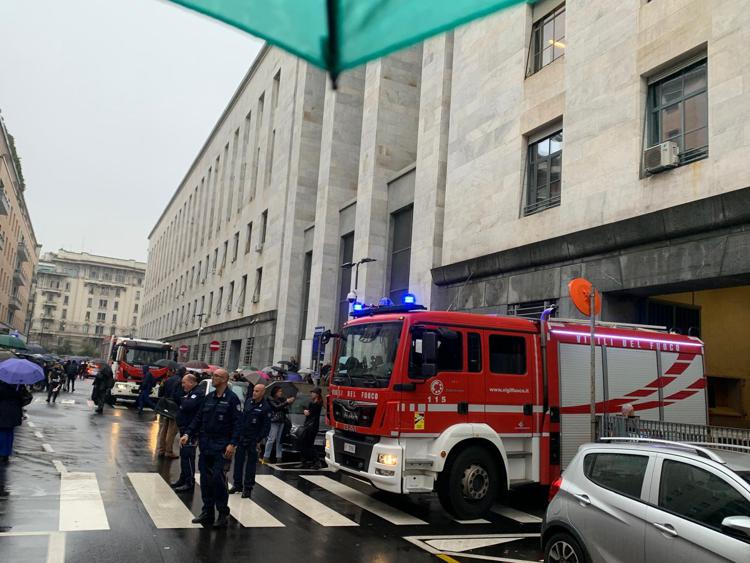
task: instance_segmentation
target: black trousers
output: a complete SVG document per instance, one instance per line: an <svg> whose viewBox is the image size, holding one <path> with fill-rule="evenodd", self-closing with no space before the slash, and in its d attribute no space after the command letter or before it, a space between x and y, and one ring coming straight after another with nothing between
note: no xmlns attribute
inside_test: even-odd
<svg viewBox="0 0 750 563"><path fill-rule="evenodd" d="M319 429L310 427L304 430L300 439L299 442L301 457L303 461L311 463L317 460L314 449L314 443Z"/></svg>
<svg viewBox="0 0 750 563"><path fill-rule="evenodd" d="M231 461L223 458L224 448L214 453L215 449L211 448L206 452L202 450L199 458L200 486L203 503L203 512L213 516L216 509L220 515L229 514L228 499L227 472Z"/></svg>
<svg viewBox="0 0 750 563"><path fill-rule="evenodd" d="M179 482L189 485L193 484L195 481L195 473L196 465L195 461L196 455L196 446L193 444L188 444L180 447L180 473Z"/></svg>
<svg viewBox="0 0 750 563"><path fill-rule="evenodd" d="M57 387L57 390L53 391L53 387L52 385L48 385L47 401L49 401L51 398L53 402L57 400L56 399L59 393L60 387Z"/></svg>
<svg viewBox="0 0 750 563"><path fill-rule="evenodd" d="M75 376L73 375L67 375L66 378L66 390L75 392Z"/></svg>
<svg viewBox="0 0 750 563"><path fill-rule="evenodd" d="M234 487L243 491L252 490L255 484L255 478L257 470L258 454L258 442L252 439L248 444L240 443L235 453L233 476Z"/></svg>

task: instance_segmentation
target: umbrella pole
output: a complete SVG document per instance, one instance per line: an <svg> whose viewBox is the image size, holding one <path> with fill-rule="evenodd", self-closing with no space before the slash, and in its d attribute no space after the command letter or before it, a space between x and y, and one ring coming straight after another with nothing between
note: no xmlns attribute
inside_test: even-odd
<svg viewBox="0 0 750 563"><path fill-rule="evenodd" d="M330 75L333 91L337 90L338 68L339 59L338 46L338 0L326 0L328 29L328 43L327 48L329 61Z"/></svg>

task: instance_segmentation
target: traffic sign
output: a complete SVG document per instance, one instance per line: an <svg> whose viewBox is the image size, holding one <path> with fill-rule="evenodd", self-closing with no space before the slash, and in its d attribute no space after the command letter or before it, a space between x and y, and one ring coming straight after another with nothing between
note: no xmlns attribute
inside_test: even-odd
<svg viewBox="0 0 750 563"><path fill-rule="evenodd" d="M209 343L209 349L214 352L219 350L221 345L219 341L214 340Z"/></svg>
<svg viewBox="0 0 750 563"><path fill-rule="evenodd" d="M190 348L186 345L184 344L180 346L178 350L179 350L180 354L184 355L188 353L189 349Z"/></svg>

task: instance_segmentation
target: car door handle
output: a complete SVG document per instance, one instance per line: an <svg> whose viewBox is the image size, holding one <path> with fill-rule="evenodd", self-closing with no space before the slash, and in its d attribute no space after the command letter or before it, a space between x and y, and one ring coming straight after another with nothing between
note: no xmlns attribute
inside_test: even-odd
<svg viewBox="0 0 750 563"><path fill-rule="evenodd" d="M587 506L591 504L591 501L587 494L574 494L574 496L578 502L579 502L583 505Z"/></svg>
<svg viewBox="0 0 750 563"><path fill-rule="evenodd" d="M671 536L674 537L678 536L678 533L671 524L665 524L653 523L653 526L662 532Z"/></svg>

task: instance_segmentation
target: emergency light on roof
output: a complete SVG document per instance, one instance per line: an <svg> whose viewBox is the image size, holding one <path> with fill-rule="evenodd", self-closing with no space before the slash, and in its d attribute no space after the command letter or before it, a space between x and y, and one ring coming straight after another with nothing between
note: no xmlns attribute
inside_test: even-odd
<svg viewBox="0 0 750 563"><path fill-rule="evenodd" d="M427 310L424 306L417 304L413 301L407 301L404 297L403 304L396 305L388 298L381 298L378 305L373 304L367 305L357 302L353 304L351 316L355 318L393 313L403 313L416 310ZM408 296L415 297L409 293Z"/></svg>
<svg viewBox="0 0 750 563"><path fill-rule="evenodd" d="M416 304L416 299L415 295L408 293L404 295L402 299L402 303L406 305L412 304Z"/></svg>

